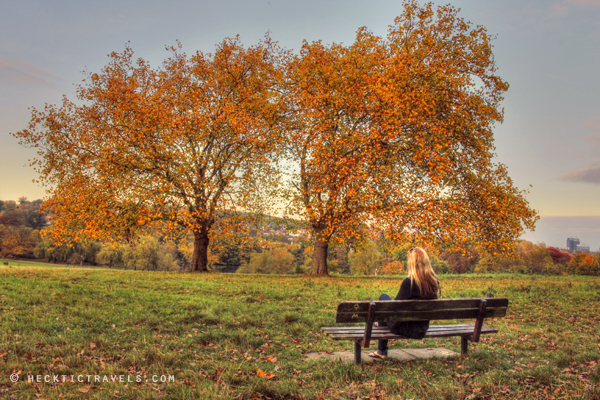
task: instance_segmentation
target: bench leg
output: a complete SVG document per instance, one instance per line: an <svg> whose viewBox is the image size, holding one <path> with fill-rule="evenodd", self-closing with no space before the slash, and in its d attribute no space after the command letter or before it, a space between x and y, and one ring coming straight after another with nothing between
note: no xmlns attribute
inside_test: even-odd
<svg viewBox="0 0 600 400"><path fill-rule="evenodd" d="M461 355L464 355L468 353L468 346L469 340L468 336L462 336L461 339Z"/></svg>
<svg viewBox="0 0 600 400"><path fill-rule="evenodd" d="M361 341L359 340L360 341L355 341L354 346L354 357L356 365L361 363L361 353L362 349L361 345Z"/></svg>

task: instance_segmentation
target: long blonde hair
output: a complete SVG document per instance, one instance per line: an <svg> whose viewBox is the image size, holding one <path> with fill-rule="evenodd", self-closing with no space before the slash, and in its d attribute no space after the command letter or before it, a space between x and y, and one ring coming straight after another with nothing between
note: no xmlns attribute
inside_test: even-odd
<svg viewBox="0 0 600 400"><path fill-rule="evenodd" d="M408 276L411 280L411 286L415 279L419 286L422 299L433 299L438 298L439 293L441 296L441 291L438 278L432 268L427 254L424 249L417 247L409 250L408 255Z"/></svg>

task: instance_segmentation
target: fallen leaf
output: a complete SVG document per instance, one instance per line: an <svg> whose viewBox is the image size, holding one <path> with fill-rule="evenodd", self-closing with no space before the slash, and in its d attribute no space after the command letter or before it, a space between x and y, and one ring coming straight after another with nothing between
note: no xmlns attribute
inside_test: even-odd
<svg viewBox="0 0 600 400"><path fill-rule="evenodd" d="M90 389L90 386L86 386L83 388L78 389L79 392L84 393L88 393Z"/></svg>

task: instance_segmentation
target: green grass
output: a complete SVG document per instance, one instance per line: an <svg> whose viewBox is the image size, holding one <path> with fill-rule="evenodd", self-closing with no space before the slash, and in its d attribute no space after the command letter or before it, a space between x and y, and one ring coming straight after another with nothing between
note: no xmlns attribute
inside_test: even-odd
<svg viewBox="0 0 600 400"><path fill-rule="evenodd" d="M442 277L443 298L495 296L510 298L508 317L485 322L501 331L497 335L484 336L466 357L400 362L389 360L360 366L329 361L305 361L303 352L330 350L352 350L351 342L334 342L320 332L320 326L332 326L338 301L375 299L383 291L395 295L402 278L267 276L146 272L103 269L0 265L0 398L8 398L130 398L213 398L336 399L379 398L482 399L505 398L600 398L600 279L587 277L549 277L514 275L467 275ZM27 382L27 375L75 375L120 375L138 382L44 383ZM460 352L459 338L396 342L392 348L443 347ZM152 383L154 376L173 375L175 382ZM21 382L12 385L9 375L20 370Z"/></svg>

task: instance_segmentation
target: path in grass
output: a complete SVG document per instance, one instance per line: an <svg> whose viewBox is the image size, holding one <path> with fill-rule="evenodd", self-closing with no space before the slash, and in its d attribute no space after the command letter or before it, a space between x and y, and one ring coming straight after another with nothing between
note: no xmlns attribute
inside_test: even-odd
<svg viewBox="0 0 600 400"><path fill-rule="evenodd" d="M106 398L113 395L128 398L251 398L259 395L272 398L449 398L559 398L600 396L600 332L600 279L579 277L479 276L442 276L444 298L495 296L510 298L508 317L485 323L499 329L499 334L482 338L467 357L442 360L386 361L374 364L355 365L328 361L307 361L303 352L351 350L352 343L330 341L318 328L333 325L336 305L341 300L365 300L377 298L381 292L395 294L402 278L365 278L349 277L311 278L299 276L258 276L215 274L185 274L97 269L13 267L0 266L0 311L2 340L0 346L0 398L22 398ZM397 342L395 348L443 347L459 352L459 338ZM26 382L28 376L66 375L66 383ZM93 382L96 376L121 376L134 382ZM92 382L69 382L72 376L92 376ZM19 372L21 381L13 385L9 379L12 372ZM151 382L156 380L172 378L172 382Z"/></svg>
<svg viewBox="0 0 600 400"><path fill-rule="evenodd" d="M31 259L33 260L25 259L16 260L12 259L0 259L0 266L19 267L25 267L48 268L54 268L69 267L76 268L99 269L107 269L101 266L79 265L72 265L68 266L63 262L57 263L53 263L47 262L42 259Z"/></svg>

